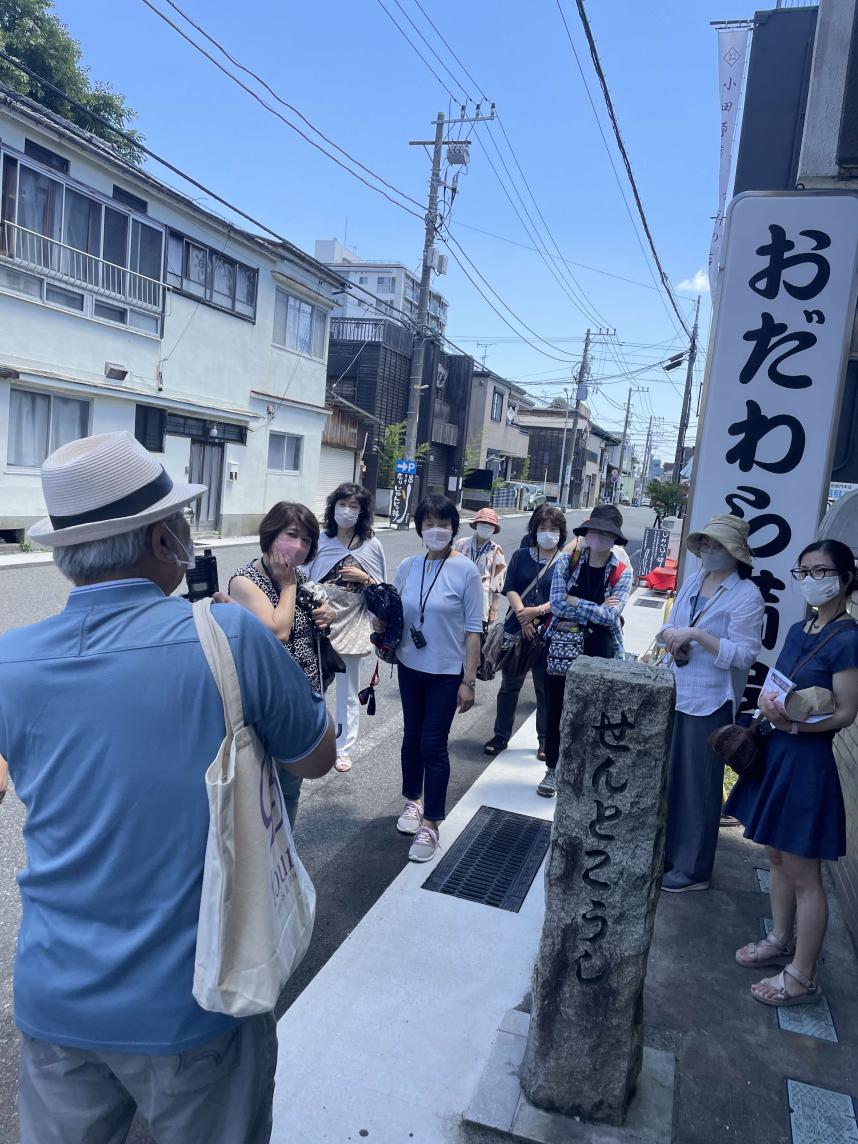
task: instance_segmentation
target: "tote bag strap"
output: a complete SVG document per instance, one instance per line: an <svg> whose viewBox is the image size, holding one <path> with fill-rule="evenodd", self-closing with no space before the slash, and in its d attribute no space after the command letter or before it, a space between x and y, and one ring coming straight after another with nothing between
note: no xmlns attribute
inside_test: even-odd
<svg viewBox="0 0 858 1144"><path fill-rule="evenodd" d="M831 626L822 639L818 641L810 651L796 662L789 674L791 678L798 675L801 670L834 638L843 631L856 627L854 619L849 618Z"/></svg>
<svg viewBox="0 0 858 1144"><path fill-rule="evenodd" d="M227 637L212 615L210 598L205 598L192 604L195 624L201 645L222 700L227 732L234 736L245 724L241 692L234 657Z"/></svg>

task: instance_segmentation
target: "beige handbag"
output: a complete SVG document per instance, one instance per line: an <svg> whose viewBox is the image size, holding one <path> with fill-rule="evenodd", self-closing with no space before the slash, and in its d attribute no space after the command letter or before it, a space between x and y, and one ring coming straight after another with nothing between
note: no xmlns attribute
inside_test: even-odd
<svg viewBox="0 0 858 1144"><path fill-rule="evenodd" d="M245 724L239 681L229 641L211 613L211 600L207 598L193 604L194 617L200 642L224 704L225 737L205 776L210 815L197 935L193 995L202 1008L240 1018L273 1010L284 985L303 957L311 940L315 910L315 891L295 848L274 764L251 726Z"/></svg>

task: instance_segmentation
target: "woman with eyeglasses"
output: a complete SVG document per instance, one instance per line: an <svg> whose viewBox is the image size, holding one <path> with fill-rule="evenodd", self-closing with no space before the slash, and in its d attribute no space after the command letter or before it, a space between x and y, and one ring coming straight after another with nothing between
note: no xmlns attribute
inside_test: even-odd
<svg viewBox="0 0 858 1144"><path fill-rule="evenodd" d="M782 971L751 986L752 997L764 1004L777 1007L818 1001L822 995L816 980L816 968L828 922L828 906L821 874L821 860L835 860L846 853L844 801L832 745L836 733L852 724L858 714L858 626L847 611L858 580L852 549L837 540L820 540L804 549L792 574L804 598L815 614L790 628L776 666L798 689L814 687L831 691L832 714L815 722L793 722L774 692L762 691L758 709L775 729L765 740L763 763L754 774L741 776L725 808L745 825L745 836L766 846L770 864L770 894L773 928L765 939L751 942L736 951L736 960L745 967L782 966Z"/></svg>
<svg viewBox="0 0 858 1144"><path fill-rule="evenodd" d="M686 549L700 560L699 572L687 578L677 596L666 625L656 639L672 656L676 690L676 705L668 777L668 812L665 857L669 868L663 878L660 889L672 893L707 890L714 865L723 796L724 764L708 745L709 734L733 722L752 666L761 649L764 602L751 578L753 557L748 545L749 522L729 514L714 516L702 530L688 534Z"/></svg>

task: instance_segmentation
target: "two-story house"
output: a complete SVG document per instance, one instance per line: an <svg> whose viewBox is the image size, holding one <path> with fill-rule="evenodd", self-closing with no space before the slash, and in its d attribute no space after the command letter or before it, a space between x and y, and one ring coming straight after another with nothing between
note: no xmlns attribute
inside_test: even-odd
<svg viewBox="0 0 858 1144"><path fill-rule="evenodd" d="M321 441L326 419L325 394L328 318L341 278L289 243L260 237L220 217L128 161L101 140L12 91L0 87L0 532L9 540L46 513L39 482L39 465L54 448L79 436L126 429L157 455L174 479L206 483L209 492L196 505L195 530L230 535L252 534L265 510L281 499L316 502Z"/></svg>

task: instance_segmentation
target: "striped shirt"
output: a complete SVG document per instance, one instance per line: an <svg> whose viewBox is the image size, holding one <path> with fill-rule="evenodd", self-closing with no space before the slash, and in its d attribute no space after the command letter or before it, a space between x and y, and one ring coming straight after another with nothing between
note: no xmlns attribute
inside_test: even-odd
<svg viewBox="0 0 858 1144"><path fill-rule="evenodd" d="M764 603L760 591L750 579L742 579L734 572L712 595L708 603L701 600L695 612L705 609L695 626L721 640L718 655L714 656L698 643L691 643L688 663L681 667L674 666L677 710L685 714L701 716L711 714L729 701L737 708L747 682L749 671L761 650ZM699 596L706 573L701 571L686 580L676 598L667 623L656 636L658 641L667 628L685 628L691 626L694 604Z"/></svg>

